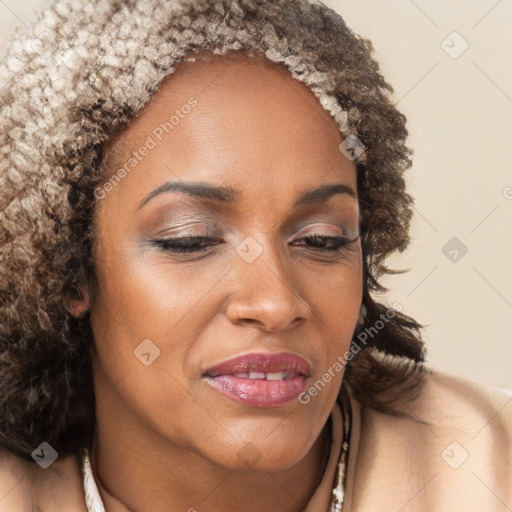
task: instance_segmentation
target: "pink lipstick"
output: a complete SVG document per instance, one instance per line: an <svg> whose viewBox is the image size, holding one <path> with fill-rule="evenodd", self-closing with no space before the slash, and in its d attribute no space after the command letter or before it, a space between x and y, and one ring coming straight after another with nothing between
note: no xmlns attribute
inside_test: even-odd
<svg viewBox="0 0 512 512"><path fill-rule="evenodd" d="M277 354L265 353L251 353L232 358L210 368L203 374L207 382L215 389L233 400L255 407L274 407L282 405L294 399L307 388L307 381L310 375L310 365L305 359L290 352L282 352Z"/></svg>

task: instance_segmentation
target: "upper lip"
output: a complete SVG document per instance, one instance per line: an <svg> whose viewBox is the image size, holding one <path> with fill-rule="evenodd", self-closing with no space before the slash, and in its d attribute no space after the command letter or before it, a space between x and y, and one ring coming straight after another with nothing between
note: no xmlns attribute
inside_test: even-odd
<svg viewBox="0 0 512 512"><path fill-rule="evenodd" d="M204 375L212 377L220 375L231 375L239 373L262 372L260 373L290 372L309 377L311 369L309 362L305 359L291 352L281 352L279 353L248 353L228 359L218 364L207 369L204 373Z"/></svg>

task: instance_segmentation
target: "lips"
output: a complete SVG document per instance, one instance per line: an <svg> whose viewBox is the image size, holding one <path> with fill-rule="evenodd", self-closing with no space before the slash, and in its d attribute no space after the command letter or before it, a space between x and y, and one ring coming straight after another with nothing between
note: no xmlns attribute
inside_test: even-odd
<svg viewBox="0 0 512 512"><path fill-rule="evenodd" d="M305 376L309 378L310 370L310 365L305 359L295 354L287 352L277 354L261 353L255 353L247 354L232 358L225 361L206 370L205 375L213 377L220 375L226 375L249 374L253 373L260 374L267 374L285 373ZM253 378L263 378L254 376Z"/></svg>
<svg viewBox="0 0 512 512"><path fill-rule="evenodd" d="M286 403L294 399L306 389L311 370L310 365L304 358L288 352L277 353L279 354L260 353L245 354L225 361L206 370L203 375L207 383L227 397L250 406L261 407L275 407Z"/></svg>

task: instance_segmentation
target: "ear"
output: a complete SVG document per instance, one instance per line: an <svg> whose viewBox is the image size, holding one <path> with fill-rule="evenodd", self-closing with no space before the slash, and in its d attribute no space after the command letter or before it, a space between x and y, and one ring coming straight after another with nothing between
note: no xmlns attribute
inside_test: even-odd
<svg viewBox="0 0 512 512"><path fill-rule="evenodd" d="M90 308L90 295L88 289L84 286L80 286L79 288L81 299L72 300L69 304L68 311L74 316L78 318L86 311Z"/></svg>

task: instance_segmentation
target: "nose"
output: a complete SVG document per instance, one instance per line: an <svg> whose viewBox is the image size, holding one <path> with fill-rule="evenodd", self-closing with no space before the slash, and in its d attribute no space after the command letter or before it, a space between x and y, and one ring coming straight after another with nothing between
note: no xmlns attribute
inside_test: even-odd
<svg viewBox="0 0 512 512"><path fill-rule="evenodd" d="M300 295L296 280L288 266L281 256L274 250L269 249L267 245L263 252L255 261L248 263L237 255L238 260L235 265L237 277L237 290L229 295L226 311L227 318L234 324L241 325L252 323L266 331L276 331L285 330L305 323L311 316L311 307Z"/></svg>

